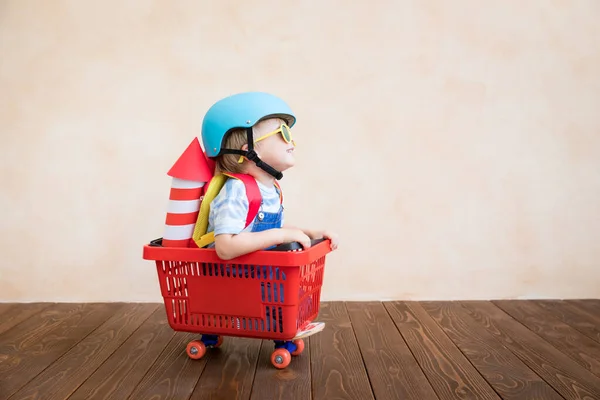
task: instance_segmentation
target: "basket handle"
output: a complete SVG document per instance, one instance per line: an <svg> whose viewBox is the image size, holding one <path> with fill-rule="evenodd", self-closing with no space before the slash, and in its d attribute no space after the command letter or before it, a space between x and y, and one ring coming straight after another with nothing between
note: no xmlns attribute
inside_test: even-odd
<svg viewBox="0 0 600 400"><path fill-rule="evenodd" d="M288 243L284 243L270 249L267 250L269 251L294 251L301 250L303 249L302 245L298 242L292 242ZM326 239L323 238L319 239L311 240L311 247L324 241Z"/></svg>

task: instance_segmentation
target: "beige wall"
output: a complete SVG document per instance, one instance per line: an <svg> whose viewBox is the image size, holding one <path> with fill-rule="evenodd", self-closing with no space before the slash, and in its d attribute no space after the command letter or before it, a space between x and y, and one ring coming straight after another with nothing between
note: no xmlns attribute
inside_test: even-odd
<svg viewBox="0 0 600 400"><path fill-rule="evenodd" d="M170 182L166 172L199 130L203 114L214 100L240 90L266 90L284 97L297 112L298 166L284 177L288 220L312 227L326 227L341 233L342 247L328 257L323 299L441 299L565 297L600 297L600 23L600 1L423 1L236 1L5 1L0 1L0 135L1 223L0 301L79 301L120 300L161 301L154 266L141 258L143 243L161 236Z"/></svg>

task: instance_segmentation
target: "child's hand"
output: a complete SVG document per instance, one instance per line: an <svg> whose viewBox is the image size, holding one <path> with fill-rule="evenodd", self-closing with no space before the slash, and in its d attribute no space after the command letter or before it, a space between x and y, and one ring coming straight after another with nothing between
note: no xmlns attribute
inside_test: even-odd
<svg viewBox="0 0 600 400"><path fill-rule="evenodd" d="M335 250L338 248L339 242L339 238L337 234L332 232L326 231L324 231L322 235L323 235L323 238L328 239L331 241L331 250Z"/></svg>
<svg viewBox="0 0 600 400"><path fill-rule="evenodd" d="M283 243L298 242L302 245L303 249L311 248L311 240L309 236L305 234L302 230L296 229L282 228L281 230L283 234Z"/></svg>
<svg viewBox="0 0 600 400"><path fill-rule="evenodd" d="M329 239L331 242L331 250L335 250L338 248L339 242L339 238L337 234L333 232L327 231L312 231L310 235L311 239L315 240L324 238L325 239Z"/></svg>

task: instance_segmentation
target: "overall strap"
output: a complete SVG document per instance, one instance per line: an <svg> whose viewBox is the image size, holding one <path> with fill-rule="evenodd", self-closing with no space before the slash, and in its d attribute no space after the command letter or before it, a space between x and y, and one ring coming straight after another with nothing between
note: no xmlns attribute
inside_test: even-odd
<svg viewBox="0 0 600 400"><path fill-rule="evenodd" d="M283 195L282 190L278 182L276 180L274 183L278 190L279 194L280 204L283 204Z"/></svg>

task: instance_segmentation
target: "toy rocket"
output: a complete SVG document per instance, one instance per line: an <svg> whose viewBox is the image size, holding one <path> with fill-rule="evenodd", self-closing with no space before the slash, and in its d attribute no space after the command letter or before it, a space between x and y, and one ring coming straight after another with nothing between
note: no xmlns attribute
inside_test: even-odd
<svg viewBox="0 0 600 400"><path fill-rule="evenodd" d="M196 137L190 144L169 171L168 175L173 178L170 193L165 224L165 229L162 242L163 247L190 247L190 241L192 237L197 218L205 184L213 177L214 163L206 157Z"/></svg>

